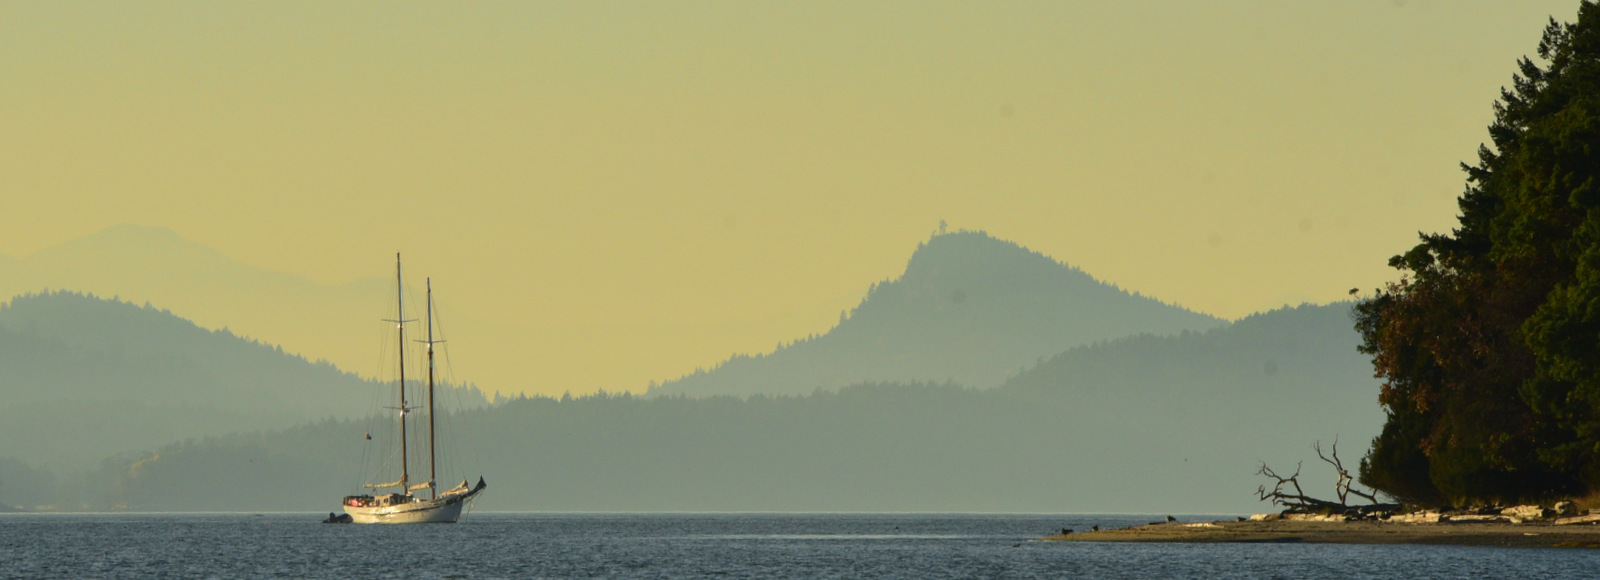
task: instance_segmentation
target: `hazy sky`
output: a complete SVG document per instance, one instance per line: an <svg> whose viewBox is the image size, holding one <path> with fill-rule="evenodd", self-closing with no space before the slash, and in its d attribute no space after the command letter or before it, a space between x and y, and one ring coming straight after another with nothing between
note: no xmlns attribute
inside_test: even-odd
<svg viewBox="0 0 1600 580"><path fill-rule="evenodd" d="M554 341L536 360L477 359L494 390L546 392L631 389L830 327L875 281L893 277L941 221L1019 242L1126 288L1228 319L1300 301L1326 302L1392 278L1385 259L1413 245L1417 232L1450 228L1463 179L1456 163L1474 158L1496 97L1551 15L1571 20L1577 2L1385 2L796 2L661 3L9 2L0 5L0 251L16 259L121 222L165 227L244 262L330 284L388 275L394 251L406 251L414 272L450 282L453 302L464 314L571 340Z"/></svg>

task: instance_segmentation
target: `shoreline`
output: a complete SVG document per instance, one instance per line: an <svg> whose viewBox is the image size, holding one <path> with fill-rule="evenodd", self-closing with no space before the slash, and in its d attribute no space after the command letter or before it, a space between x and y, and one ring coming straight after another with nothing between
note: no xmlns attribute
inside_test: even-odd
<svg viewBox="0 0 1600 580"><path fill-rule="evenodd" d="M1417 523L1373 521L1336 522L1293 520L1266 521L1232 521L1155 523L1125 528L1046 536L1037 541L1165 543L1313 543L1346 544L1455 545L1475 546L1600 548L1600 525L1554 525L1550 523L1460 522Z"/></svg>

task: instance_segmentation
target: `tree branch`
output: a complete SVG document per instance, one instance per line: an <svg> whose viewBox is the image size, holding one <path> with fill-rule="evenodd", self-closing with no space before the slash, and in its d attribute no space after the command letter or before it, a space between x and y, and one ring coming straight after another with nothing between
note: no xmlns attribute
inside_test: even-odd
<svg viewBox="0 0 1600 580"><path fill-rule="evenodd" d="M1280 476L1262 460L1258 475L1274 480L1275 486L1269 491L1264 484L1258 487L1258 496L1261 501L1269 501L1274 505L1283 506L1289 510L1325 512L1344 512L1349 510L1348 497L1352 494L1368 500L1374 506L1386 506L1390 504L1380 504L1374 493L1353 488L1354 479L1343 465L1337 454L1337 436L1328 455L1323 452L1319 440L1312 445L1320 460L1333 466L1337 474L1335 489L1338 501L1324 500L1306 495L1298 481L1303 462L1297 462L1295 472L1287 477Z"/></svg>
<svg viewBox="0 0 1600 580"><path fill-rule="evenodd" d="M1343 465L1337 454L1338 437L1336 437L1331 446L1331 458L1323 453L1320 446L1320 441L1314 442L1313 448L1321 460L1333 466L1337 473L1337 479L1335 488L1340 504L1347 505L1347 496L1352 494L1365 499L1370 503L1375 505L1379 503L1374 492L1363 491L1352 487L1355 480Z"/></svg>

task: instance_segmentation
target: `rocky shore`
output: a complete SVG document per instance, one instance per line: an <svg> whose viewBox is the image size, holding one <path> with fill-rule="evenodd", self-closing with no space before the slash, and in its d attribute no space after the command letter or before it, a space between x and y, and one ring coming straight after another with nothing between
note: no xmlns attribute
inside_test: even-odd
<svg viewBox="0 0 1600 580"><path fill-rule="evenodd" d="M1066 533L1039 539L1049 541L1095 542L1258 543L1296 543L1466 545L1518 547L1561 547L1600 548L1600 515L1529 519L1483 514L1445 514L1425 512L1382 519L1341 520L1334 516L1272 514L1242 520L1189 523L1173 521L1148 524L1129 528Z"/></svg>

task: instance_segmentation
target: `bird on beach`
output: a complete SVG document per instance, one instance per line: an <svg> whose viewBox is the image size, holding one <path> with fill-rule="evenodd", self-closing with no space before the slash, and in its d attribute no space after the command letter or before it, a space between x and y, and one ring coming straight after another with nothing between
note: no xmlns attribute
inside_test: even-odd
<svg viewBox="0 0 1600 580"><path fill-rule="evenodd" d="M1096 532L1100 531L1100 527L1097 525L1093 525L1092 527L1091 525L1091 530Z"/></svg>
<svg viewBox="0 0 1600 580"><path fill-rule="evenodd" d="M1169 514L1167 517L1166 515L1166 522L1170 523L1174 523L1178 520Z"/></svg>

